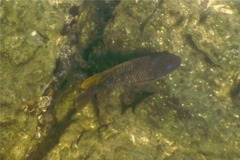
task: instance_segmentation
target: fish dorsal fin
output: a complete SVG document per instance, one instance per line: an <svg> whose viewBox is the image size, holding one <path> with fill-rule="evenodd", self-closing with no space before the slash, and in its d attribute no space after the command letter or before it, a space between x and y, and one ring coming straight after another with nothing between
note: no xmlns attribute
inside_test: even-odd
<svg viewBox="0 0 240 160"><path fill-rule="evenodd" d="M136 59L133 60L124 62L117 65L101 73L96 74L88 78L82 83L80 87L83 89L88 89L94 87L98 85L105 80L108 76L117 71L119 71L119 68L123 68L125 71L129 69L131 69L131 64L132 62L138 60Z"/></svg>
<svg viewBox="0 0 240 160"><path fill-rule="evenodd" d="M118 68L128 64L130 62L122 62L124 63L114 66L114 67L107 70L101 73L98 73L92 76L91 76L84 81L81 85L80 87L83 89L85 89L85 90L96 86L98 85L105 80L108 76L109 75L112 73L114 73L117 69L118 71Z"/></svg>
<svg viewBox="0 0 240 160"><path fill-rule="evenodd" d="M96 86L102 82L105 78L106 73L102 72L104 73L99 73L92 76L88 78L82 83L80 87L83 89L85 89L85 90L93 87Z"/></svg>

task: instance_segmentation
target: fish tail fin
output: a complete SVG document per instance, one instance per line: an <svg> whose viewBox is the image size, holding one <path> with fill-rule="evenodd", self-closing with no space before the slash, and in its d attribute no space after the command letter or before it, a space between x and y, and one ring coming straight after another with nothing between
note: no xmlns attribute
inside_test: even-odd
<svg viewBox="0 0 240 160"><path fill-rule="evenodd" d="M94 91L90 89L91 90L87 90L82 93L76 97L74 99L74 105L79 108L84 108L84 106L86 106L93 98L95 94L95 93Z"/></svg>

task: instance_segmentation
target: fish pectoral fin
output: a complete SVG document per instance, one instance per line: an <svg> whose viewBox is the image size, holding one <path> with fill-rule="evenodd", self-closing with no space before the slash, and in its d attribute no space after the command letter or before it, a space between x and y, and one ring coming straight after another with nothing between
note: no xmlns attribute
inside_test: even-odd
<svg viewBox="0 0 240 160"><path fill-rule="evenodd" d="M156 92L146 90L138 91L137 92L133 90L130 90L125 93L120 95L120 100L122 109L122 113L126 113L125 112L128 108L132 108L133 112L134 112L134 111L139 104L144 100L155 93Z"/></svg>

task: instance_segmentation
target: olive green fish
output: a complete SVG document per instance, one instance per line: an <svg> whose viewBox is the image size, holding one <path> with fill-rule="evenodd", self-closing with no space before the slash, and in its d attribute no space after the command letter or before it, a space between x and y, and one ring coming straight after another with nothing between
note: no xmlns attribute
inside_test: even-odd
<svg viewBox="0 0 240 160"><path fill-rule="evenodd" d="M127 87L140 83L145 82L159 78L164 76L172 72L179 67L181 63L181 59L177 56L166 52L151 54L130 60L122 63L101 73L96 74L88 78L82 83L80 87L85 91L76 98L77 105L83 106L92 99L93 96L102 91L111 89L118 86L122 86Z"/></svg>

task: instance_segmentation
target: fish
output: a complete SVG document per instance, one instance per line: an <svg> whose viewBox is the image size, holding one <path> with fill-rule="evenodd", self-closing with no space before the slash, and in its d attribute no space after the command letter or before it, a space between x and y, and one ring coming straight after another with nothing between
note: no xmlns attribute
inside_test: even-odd
<svg viewBox="0 0 240 160"><path fill-rule="evenodd" d="M84 91L80 95L76 97L75 101L78 106L84 106L97 94L102 91L107 91L119 86L124 87L128 87L136 85L142 83L154 80L165 76L169 74L178 68L181 64L181 60L178 56L165 51L166 52L148 54L119 64L103 72L95 74L96 75L91 76L84 81L79 87Z"/></svg>

